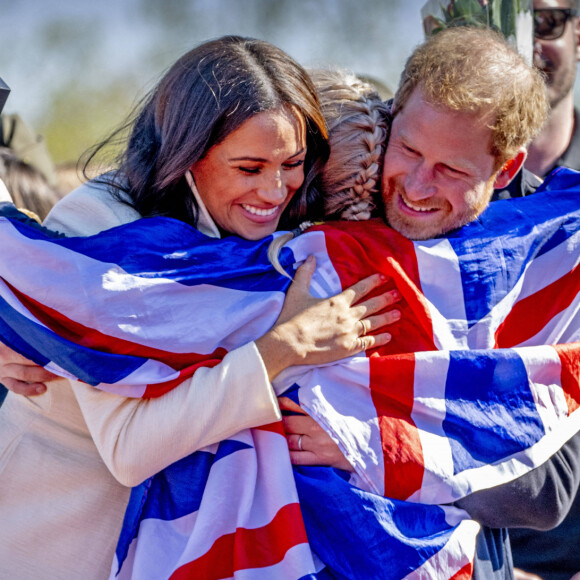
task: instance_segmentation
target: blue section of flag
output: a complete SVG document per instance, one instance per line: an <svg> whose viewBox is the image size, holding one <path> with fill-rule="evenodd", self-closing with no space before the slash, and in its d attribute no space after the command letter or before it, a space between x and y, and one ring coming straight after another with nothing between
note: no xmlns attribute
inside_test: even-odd
<svg viewBox="0 0 580 580"><path fill-rule="evenodd" d="M343 580L367 580L373 578L400 579L419 567L445 546L454 528L446 522L443 510L439 507L393 500L362 491L347 482L348 474L331 468L317 467L294 467L294 473L302 511L310 544L315 552L327 565L333 578ZM337 526L331 522L340 522Z"/></svg>
<svg viewBox="0 0 580 580"><path fill-rule="evenodd" d="M51 360L81 380L93 386L102 383L112 384L120 381L146 363L147 359L126 355L105 352L87 348L72 342L62 337L48 329L35 323L12 308L4 299L0 297L0 336L6 344L24 356L44 367Z"/></svg>
<svg viewBox="0 0 580 580"><path fill-rule="evenodd" d="M530 391L527 371L521 359L515 351L506 349L493 351L451 351L445 394L447 417L443 422L443 428L452 448L455 473L489 463L494 463L528 447L539 441L545 432Z"/></svg>
<svg viewBox="0 0 580 580"><path fill-rule="evenodd" d="M251 448L247 444L234 440L226 440L219 443L216 454L205 451L199 451L171 465L133 489L130 498L116 552L119 568L126 559L131 542L138 536L140 525L143 520L152 519L171 521L198 512L209 474L215 462L241 450Z"/></svg>
<svg viewBox="0 0 580 580"><path fill-rule="evenodd" d="M496 292L496 288L512 288L532 259L541 256L577 233L580 202L580 172L558 168L542 185L532 197L493 202L478 219L454 233L447 236L458 257L462 276L462 287L468 324L472 326L489 313L493 307L504 295ZM570 220L562 220L562 216L568 212ZM499 282L497 276L506 277L506 282Z"/></svg>
<svg viewBox="0 0 580 580"><path fill-rule="evenodd" d="M446 522L444 508L383 498L353 487L343 473L326 468L296 469L296 481L310 544L328 566L318 578L401 578L443 551L455 528ZM432 423L442 428L451 451L454 475L475 467L493 464L531 447L546 434L531 393L526 368L515 350L487 351L445 351L440 359L449 361L445 385L445 399L436 409ZM265 292L285 291L290 281L272 268L266 253L272 239L250 242L233 237L217 240L208 238L186 224L166 218L151 218L116 228L87 239L46 238L46 243L56 244L97 260L117 265L136 276L177 281L183 286L210 285L257 293L262 307ZM580 181L577 174L559 173L533 198L494 204L479 220L448 237L459 263L468 326L478 322L512 289L535 257L564 244L578 231ZM224 467L234 454L256 449L240 441L228 440L221 443L215 454L200 451L174 464L133 490L116 556L121 564L127 559L131 543L139 536L142 521L152 519L168 523L198 512L212 467ZM0 333L5 341L42 365L51 360L89 383L115 383L141 366L145 359L95 351L71 343L41 328L0 301ZM227 469L215 476L226 482L224 502L229 501L232 490L238 490L240 474L247 475L254 489L242 488L251 498L256 489L269 491L263 467L284 466L290 472L285 441L278 448L268 441L256 474L242 462L231 461L237 470L230 481ZM380 417L356 416L358 406L343 402L351 420L375 422L388 431L390 416L386 413ZM251 340L228 319L223 323L234 348ZM236 304L204 304L204 308L227 308L233 317L248 306L246 294ZM35 240L44 240L41 228L13 222L18 231ZM295 489L289 491L271 512L277 514L289 506L296 507ZM270 524L259 519L272 505L262 506L257 517L248 519L260 533ZM396 416L411 424L411 416L403 416L414 393L407 392ZM295 256L287 248L281 255L282 266L290 271ZM134 331L136 345L152 329L146 325ZM303 533L300 529L295 543L283 553L304 547ZM213 340L223 329L208 322L207 334ZM165 301L166 292L152 327L171 305ZM229 521L221 537L229 538L237 523ZM464 567L470 549L462 548L460 566ZM577 187L563 196L557 187ZM298 573L305 578L314 578L305 567ZM374 385L360 384L367 397ZM376 458L384 451L377 436ZM203 504L211 513L220 506ZM245 497L236 508L246 510ZM385 475L378 460L378 477ZM327 273L335 267L330 256ZM297 401L295 388L287 394ZM439 423L443 406L447 417ZM316 389L320 386L308 384L304 388ZM252 317L263 315L252 309ZM338 388L347 387L337 380ZM561 216L570 210L570 218ZM334 235L330 227L325 235Z"/></svg>
<svg viewBox="0 0 580 580"><path fill-rule="evenodd" d="M285 291L291 281L273 269L267 255L273 236L257 241L245 240L232 236L221 239L210 238L184 222L170 218L153 217L118 226L87 238L72 238L56 237L50 240L55 244L104 263L114 264L131 275L146 278L162 278L186 285L209 284L226 288L248 290L258 292ZM49 230L32 224L30 219L22 214L15 213L6 205L0 214L9 217L17 230L30 239L41 240L51 236ZM294 260L291 251L284 247L279 261L289 270ZM219 262L220 268L214 267Z"/></svg>

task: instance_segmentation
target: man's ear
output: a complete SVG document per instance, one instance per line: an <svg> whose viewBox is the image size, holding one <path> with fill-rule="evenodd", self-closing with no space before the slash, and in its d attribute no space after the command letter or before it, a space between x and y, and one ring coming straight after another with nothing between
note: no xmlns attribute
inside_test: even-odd
<svg viewBox="0 0 580 580"><path fill-rule="evenodd" d="M495 179L494 184L494 189L503 189L507 187L522 167L527 155L527 149L522 146L514 157L506 161L500 169Z"/></svg>

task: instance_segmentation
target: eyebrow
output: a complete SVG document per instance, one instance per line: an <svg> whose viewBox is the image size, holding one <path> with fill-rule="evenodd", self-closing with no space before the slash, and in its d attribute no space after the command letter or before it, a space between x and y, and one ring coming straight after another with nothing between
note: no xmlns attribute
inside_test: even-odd
<svg viewBox="0 0 580 580"><path fill-rule="evenodd" d="M268 161L267 159L263 158L247 156L243 156L241 157L229 158L229 161L235 161L233 162L242 161L249 161L260 162L264 163ZM303 148L297 152L289 157L288 159L299 156L300 155L306 151L306 150L307 149Z"/></svg>
<svg viewBox="0 0 580 580"><path fill-rule="evenodd" d="M470 161L460 158L447 161L440 161L441 164L448 167L453 170L464 173L469 175L473 174L477 170L474 166ZM409 142L410 139L406 131L401 131L394 137L400 139L406 147L415 150L414 144ZM388 149L388 143L387 146Z"/></svg>

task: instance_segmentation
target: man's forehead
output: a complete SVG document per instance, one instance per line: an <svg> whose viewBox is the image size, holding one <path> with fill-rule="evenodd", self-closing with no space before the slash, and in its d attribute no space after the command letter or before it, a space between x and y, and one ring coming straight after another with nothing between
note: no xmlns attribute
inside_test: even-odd
<svg viewBox="0 0 580 580"><path fill-rule="evenodd" d="M405 104L393 121L393 125L398 125L401 129L408 126L412 126L418 119L418 117L421 113L426 114L433 111L442 116L448 118L450 122L454 119L467 119L474 128L483 129L488 129L491 136L491 128L494 124L495 120L495 115L492 111L483 109L475 111L464 111L455 109L448 105L432 100L421 85L418 85L412 92Z"/></svg>

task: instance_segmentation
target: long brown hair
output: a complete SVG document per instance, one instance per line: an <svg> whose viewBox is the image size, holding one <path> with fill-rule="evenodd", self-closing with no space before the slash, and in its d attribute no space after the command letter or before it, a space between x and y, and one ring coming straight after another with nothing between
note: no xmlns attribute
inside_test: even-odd
<svg viewBox="0 0 580 580"><path fill-rule="evenodd" d="M181 57L168 71L158 84L145 98L125 127L131 129L127 146L118 160L117 170L100 179L128 193L132 204L142 216L165 215L196 225L196 206L184 176L194 162L202 158L212 146L218 144L250 118L258 113L286 106L303 117L307 128L307 149L304 184L292 199L280 223L281 228L292 228L305 219L317 219L323 210L320 195L313 183L329 154L327 134L316 91L306 71L282 50L265 41L237 36L227 36L202 44ZM122 127L93 150L85 166L85 171L98 152L104 148L122 131Z"/></svg>

